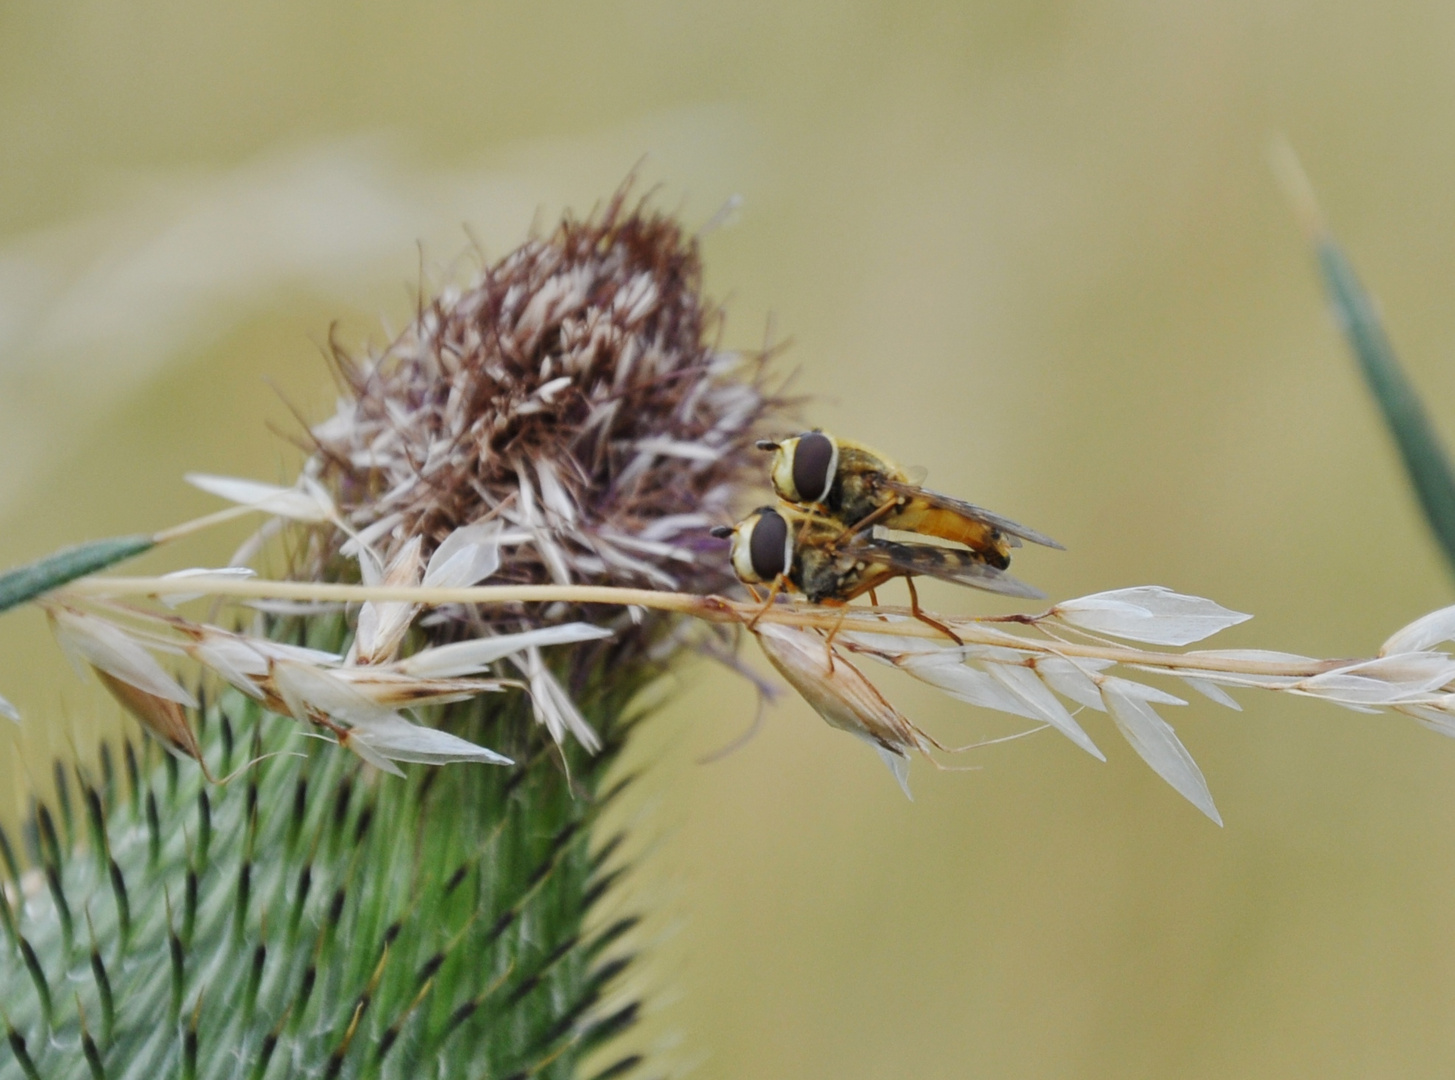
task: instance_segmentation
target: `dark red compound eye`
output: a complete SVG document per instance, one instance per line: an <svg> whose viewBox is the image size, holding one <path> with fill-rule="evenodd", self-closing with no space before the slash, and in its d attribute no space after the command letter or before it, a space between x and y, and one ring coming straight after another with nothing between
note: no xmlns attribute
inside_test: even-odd
<svg viewBox="0 0 1455 1080"><path fill-rule="evenodd" d="M819 432L810 432L799 437L794 453L792 473L794 484L801 501L809 503L821 503L827 498L832 484L837 450L831 438Z"/></svg>
<svg viewBox="0 0 1455 1080"><path fill-rule="evenodd" d="M788 524L784 518L774 510L768 509L762 512L752 530L749 552L753 570L763 582L771 582L788 572L787 559Z"/></svg>

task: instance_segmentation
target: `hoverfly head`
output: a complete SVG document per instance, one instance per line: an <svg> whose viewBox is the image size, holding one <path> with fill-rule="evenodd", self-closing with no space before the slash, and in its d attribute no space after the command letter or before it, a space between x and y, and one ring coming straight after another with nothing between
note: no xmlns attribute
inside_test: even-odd
<svg viewBox="0 0 1455 1080"><path fill-rule="evenodd" d="M827 500L837 473L839 454L838 444L833 437L821 431L815 430L785 440L780 444L771 469L771 478L776 492L787 501L803 505L822 504Z"/></svg>
<svg viewBox="0 0 1455 1080"><path fill-rule="evenodd" d="M761 584L770 583L788 574L792 560L792 533L785 518L772 508L764 507L756 511L732 530L731 562L739 579L748 584Z"/></svg>

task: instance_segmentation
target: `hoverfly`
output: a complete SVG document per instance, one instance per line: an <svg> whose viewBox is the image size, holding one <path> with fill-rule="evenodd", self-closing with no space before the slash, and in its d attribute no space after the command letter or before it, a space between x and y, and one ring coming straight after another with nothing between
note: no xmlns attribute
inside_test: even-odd
<svg viewBox="0 0 1455 1080"><path fill-rule="evenodd" d="M770 475L775 490L781 499L807 510L818 510L842 523L841 531L862 532L877 524L892 530L918 533L964 544L991 568L1003 569L1009 565L1011 547L1019 546L1021 540L1059 549L1064 547L1048 536L966 502L917 486L907 473L874 450L815 430L780 441L764 440L757 442L758 449L775 451Z"/></svg>
<svg viewBox="0 0 1455 1080"><path fill-rule="evenodd" d="M762 506L734 527L720 526L712 530L713 536L732 539L731 558L735 573L746 585L769 585L768 605L780 587L802 593L811 603L845 604L899 576L905 578L910 593L912 614L959 640L948 628L921 612L913 577L926 576L1019 597L1039 597L1044 594L1006 574L975 551L879 539L861 531L846 533L841 521L811 513Z"/></svg>

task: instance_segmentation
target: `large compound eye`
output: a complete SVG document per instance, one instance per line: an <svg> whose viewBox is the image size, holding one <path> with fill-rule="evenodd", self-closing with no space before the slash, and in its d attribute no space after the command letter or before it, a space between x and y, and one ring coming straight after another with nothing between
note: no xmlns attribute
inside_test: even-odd
<svg viewBox="0 0 1455 1080"><path fill-rule="evenodd" d="M808 503L823 503L828 497L837 467L837 447L833 439L821 432L809 432L799 437L795 448L792 470L793 480L801 501Z"/></svg>
<svg viewBox="0 0 1455 1080"><path fill-rule="evenodd" d="M788 544L789 530L787 521L775 510L767 509L762 511L752 530L750 541L750 557L753 570L762 581L771 582L788 572Z"/></svg>

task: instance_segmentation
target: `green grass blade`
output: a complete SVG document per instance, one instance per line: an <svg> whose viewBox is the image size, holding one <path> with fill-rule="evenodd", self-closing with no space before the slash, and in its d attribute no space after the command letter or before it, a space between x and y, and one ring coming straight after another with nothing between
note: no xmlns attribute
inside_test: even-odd
<svg viewBox="0 0 1455 1080"><path fill-rule="evenodd" d="M1358 363L1365 382L1378 405L1393 436L1423 512L1450 565L1455 572L1455 474L1447 452L1417 392L1404 371L1386 333L1375 302L1360 281L1349 259L1334 239L1326 233L1317 240L1316 251L1323 280L1343 332Z"/></svg>
<svg viewBox="0 0 1455 1080"><path fill-rule="evenodd" d="M1351 262L1333 236L1322 215L1311 184L1288 140L1277 137L1270 148L1270 165L1313 249L1333 309L1367 384L1391 432L1423 512L1451 568L1455 572L1455 470L1417 391L1406 375L1385 330L1376 303L1360 281Z"/></svg>
<svg viewBox="0 0 1455 1080"><path fill-rule="evenodd" d="M0 575L0 613L76 579L101 570L149 550L157 542L150 536L137 535L105 539L66 548Z"/></svg>

